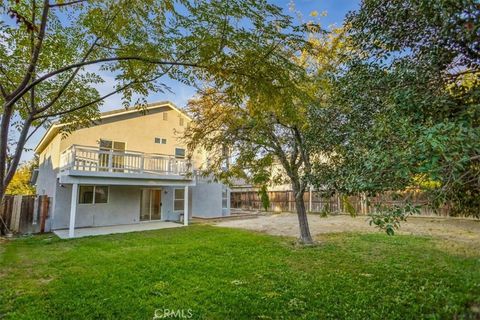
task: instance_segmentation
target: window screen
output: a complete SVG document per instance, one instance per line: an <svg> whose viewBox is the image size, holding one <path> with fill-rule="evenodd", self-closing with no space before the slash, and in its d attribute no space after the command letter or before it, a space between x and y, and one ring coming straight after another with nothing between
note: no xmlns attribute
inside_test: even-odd
<svg viewBox="0 0 480 320"><path fill-rule="evenodd" d="M94 187L92 186L80 186L79 199L79 203L84 204L89 204L93 203L94 195Z"/></svg>
<svg viewBox="0 0 480 320"><path fill-rule="evenodd" d="M108 203L109 186L79 186L79 203L82 204L106 203Z"/></svg>
<svg viewBox="0 0 480 320"><path fill-rule="evenodd" d="M167 139L158 137L155 137L155 143L160 144L165 144L167 143Z"/></svg>
<svg viewBox="0 0 480 320"><path fill-rule="evenodd" d="M175 158L182 159L186 158L185 157L185 149L181 148L175 148Z"/></svg>
<svg viewBox="0 0 480 320"><path fill-rule="evenodd" d="M97 203L107 203L108 201L108 186L95 186L95 195L94 202Z"/></svg>
<svg viewBox="0 0 480 320"><path fill-rule="evenodd" d="M223 187L222 192L222 208L224 209L228 208L228 189L225 187Z"/></svg>
<svg viewBox="0 0 480 320"><path fill-rule="evenodd" d="M175 189L174 192L174 211L183 211L184 209L184 189Z"/></svg>

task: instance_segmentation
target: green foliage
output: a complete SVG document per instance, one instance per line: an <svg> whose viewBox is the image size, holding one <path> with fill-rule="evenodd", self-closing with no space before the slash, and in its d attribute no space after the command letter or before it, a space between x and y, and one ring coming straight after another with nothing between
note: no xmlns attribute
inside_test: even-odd
<svg viewBox="0 0 480 320"><path fill-rule="evenodd" d="M224 78L219 78L206 85L189 103L188 110L193 120L185 132L183 138L190 152L200 149L207 152L209 160L201 170L206 174L212 174L224 182L230 182L236 177L255 185L278 184L290 184L297 199L302 198L308 184L311 151L305 135L312 119L308 117L308 107L318 99L313 91L317 79L309 73L303 54L317 50L314 42L306 39L303 33L299 35L295 33L287 35L276 32L271 34L269 38L259 38L257 43L242 44L252 51L246 60L236 62L236 69L241 72L224 73ZM306 227L301 229L302 242L312 242L311 237ZM303 220L307 219L305 212L297 212ZM227 156L230 160L228 168L225 164ZM300 211L304 211L304 207L297 207ZM291 23L292 30L298 30ZM225 146L229 154L225 155Z"/></svg>
<svg viewBox="0 0 480 320"><path fill-rule="evenodd" d="M32 161L21 166L17 169L13 178L6 191L6 194L11 195L34 195L36 192L35 187L30 184L30 181L32 172L36 167L36 161Z"/></svg>
<svg viewBox="0 0 480 320"><path fill-rule="evenodd" d="M347 195L343 195L341 196L341 200L344 210L352 217L356 217L357 215L356 209L354 207L348 198L348 196Z"/></svg>
<svg viewBox="0 0 480 320"><path fill-rule="evenodd" d="M133 102L138 109L144 108L148 94L165 92L171 90L165 83L168 78L199 88L205 85L227 93L233 99L240 98L257 86L261 93L275 78L270 69L275 61L283 71L283 77L289 75L281 58L273 49L280 43L289 43L295 52L304 44L302 29L294 27L291 17L283 13L281 8L263 1L239 0L190 1L184 0L56 1L3 1L0 10L0 33L2 37L0 44L0 110L2 114L0 140L0 197L8 184L11 174L3 175L7 170L13 174L23 151L27 136L35 129L57 122L65 124L64 133L89 125L97 118L104 98L120 92L124 108L130 107ZM99 94L100 83L114 79L114 88L109 92ZM14 158L13 165L7 168L7 158Z"/></svg>
<svg viewBox="0 0 480 320"><path fill-rule="evenodd" d="M339 234L322 236L324 245L312 247L297 247L291 239L238 230L206 226L192 226L188 228L178 228L67 240L61 240L49 235L3 242L0 251L0 268L2 280L0 312L4 319L110 319L114 318L152 319L155 309L193 309L193 319L410 319L426 318L447 319L457 318L474 319L478 314L474 307L479 303L480 262L477 248L470 248L469 257L451 249L441 249L438 242L421 237L405 236L388 237L383 234Z"/></svg>
<svg viewBox="0 0 480 320"><path fill-rule="evenodd" d="M377 204L375 207L375 212L369 215L369 224L374 225L381 230L383 230L390 236L394 235L396 229L398 230L402 221L406 221L408 216L414 214L419 214L420 210L420 206L415 206L408 202L402 205L393 205Z"/></svg>
<svg viewBox="0 0 480 320"><path fill-rule="evenodd" d="M258 192L258 194L259 194L263 209L266 211L268 211L270 207L270 202L267 190L267 186L263 184Z"/></svg>
<svg viewBox="0 0 480 320"><path fill-rule="evenodd" d="M320 212L320 217L324 218L328 217L331 213L331 209L330 204L328 201L325 201L325 203L321 211ZM329 200L329 198L325 198L325 200Z"/></svg>
<svg viewBox="0 0 480 320"><path fill-rule="evenodd" d="M310 138L318 152L326 154L328 161L315 162L313 179L317 186L347 194L367 193L372 194L408 188L420 188L428 193L431 205L436 207L449 206L452 214L480 216L480 99L480 63L478 47L479 15L478 4L472 0L450 1L395 1L365 0L358 11L350 13L345 24L347 40L352 50L341 71L333 73L330 78L331 86L321 104L311 110L311 116L317 119L311 129Z"/></svg>

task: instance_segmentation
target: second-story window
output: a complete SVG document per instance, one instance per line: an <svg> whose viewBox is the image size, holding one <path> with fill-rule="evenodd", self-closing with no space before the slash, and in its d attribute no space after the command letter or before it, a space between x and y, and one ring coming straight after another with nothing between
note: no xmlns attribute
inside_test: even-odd
<svg viewBox="0 0 480 320"><path fill-rule="evenodd" d="M179 124L180 126L184 126L184 118L180 116L179 120Z"/></svg>
<svg viewBox="0 0 480 320"><path fill-rule="evenodd" d="M158 137L155 137L155 143L158 144L165 144L167 143L167 139Z"/></svg>
<svg viewBox="0 0 480 320"><path fill-rule="evenodd" d="M167 121L168 119L168 113L167 112L163 112L163 120Z"/></svg>
<svg viewBox="0 0 480 320"><path fill-rule="evenodd" d="M181 148L175 148L175 158L180 159L184 159L185 157L185 149Z"/></svg>
<svg viewBox="0 0 480 320"><path fill-rule="evenodd" d="M118 153L125 153L125 149L126 143L124 142L108 140L104 139L100 139L99 148L102 153L99 155L99 159L100 171L107 171L112 168L115 172L119 171L119 172L123 171L124 163L124 156ZM109 154L113 151L113 155Z"/></svg>

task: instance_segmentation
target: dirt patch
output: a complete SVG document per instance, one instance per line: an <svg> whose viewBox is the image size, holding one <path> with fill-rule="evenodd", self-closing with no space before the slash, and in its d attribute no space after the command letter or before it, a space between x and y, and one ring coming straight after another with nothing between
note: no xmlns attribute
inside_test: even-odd
<svg viewBox="0 0 480 320"><path fill-rule="evenodd" d="M401 227L398 233L438 237L447 240L454 240L467 243L473 245L477 245L480 249L480 220L433 217L409 217L407 222L402 223ZM283 213L281 214L262 215L254 219L223 221L215 224L219 226L239 228L263 232L274 235L280 235L298 237L298 224L297 215L290 213ZM349 232L363 232L367 233L376 232L381 232L368 224L367 217L361 216L354 218L345 215L333 216L322 218L317 215L309 215L309 223L312 234L315 236L328 233Z"/></svg>

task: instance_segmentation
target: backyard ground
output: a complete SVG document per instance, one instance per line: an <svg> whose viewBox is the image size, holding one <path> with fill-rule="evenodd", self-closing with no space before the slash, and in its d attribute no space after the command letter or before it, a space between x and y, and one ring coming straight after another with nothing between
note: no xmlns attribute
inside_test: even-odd
<svg viewBox="0 0 480 320"><path fill-rule="evenodd" d="M156 309L159 316L165 314L165 309L183 311L183 315L195 319L436 319L474 319L480 316L480 254L478 248L467 246L461 251L449 246L439 246L445 239L434 237L403 235L390 236L380 233L340 233L320 235L321 244L313 247L300 247L292 237L280 237L251 231L202 225L188 227L64 240L51 235L37 236L12 240L3 240L0 245L0 318L11 319L152 319ZM316 234L319 227L312 223Z"/></svg>
<svg viewBox="0 0 480 320"><path fill-rule="evenodd" d="M453 218L439 217L422 217L410 216L406 222L401 222L401 227L396 233L406 235L428 236L438 239L442 239L445 245L460 246L466 246L474 248L480 251L480 219L474 219ZM293 213L281 213L279 214L262 214L250 219L228 220L215 223L219 226L238 228L263 232L274 235L281 235L285 236L298 237L299 232L297 216ZM366 216L358 216L354 218L347 215L334 215L326 217L322 217L317 214L311 214L308 218L311 232L317 239L321 241L323 235L331 233L348 232L370 233L375 232L379 233L383 232L370 225Z"/></svg>

